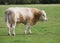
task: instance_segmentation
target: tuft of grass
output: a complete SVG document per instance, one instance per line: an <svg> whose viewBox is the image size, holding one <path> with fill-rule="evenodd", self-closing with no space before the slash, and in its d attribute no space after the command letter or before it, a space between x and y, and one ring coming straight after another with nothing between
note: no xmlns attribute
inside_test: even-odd
<svg viewBox="0 0 60 43"><path fill-rule="evenodd" d="M35 4L31 5L33 4L29 5L0 5L0 43L60 43L60 4L52 4L48 5L48 4L45 5L41 4L43 5L38 4L34 5ZM36 25L32 26L32 31L33 33L28 35L24 35L25 25L21 24L19 24L16 28L16 36L8 36L7 34L8 32L7 27L5 21L5 13L4 15L5 9L9 8L7 7L29 7L33 8L33 7L43 10L45 10L47 14L48 20L47 22L38 22Z"/></svg>

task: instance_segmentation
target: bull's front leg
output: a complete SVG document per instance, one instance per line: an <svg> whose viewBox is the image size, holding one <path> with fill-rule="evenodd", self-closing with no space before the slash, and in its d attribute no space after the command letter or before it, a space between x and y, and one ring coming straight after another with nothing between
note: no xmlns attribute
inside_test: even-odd
<svg viewBox="0 0 60 43"><path fill-rule="evenodd" d="M26 24L26 27L25 34L32 33L31 30L31 26L28 22L28 24Z"/></svg>

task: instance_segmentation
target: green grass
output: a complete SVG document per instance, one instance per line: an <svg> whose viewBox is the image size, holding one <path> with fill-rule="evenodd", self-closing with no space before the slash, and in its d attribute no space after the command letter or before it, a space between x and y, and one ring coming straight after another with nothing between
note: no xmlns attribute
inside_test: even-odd
<svg viewBox="0 0 60 43"><path fill-rule="evenodd" d="M55 4L51 5L53 4L47 5L49 4L45 5L41 5L37 4L39 5L35 4L37 5L0 5L0 43L60 43L60 4ZM39 9L45 10L47 14L48 20L47 22L38 22L36 25L32 26L32 31L33 33L28 35L24 35L25 25L21 24L19 24L16 28L16 36L9 36L7 35L8 33L7 27L5 21L5 14L4 13L6 8L8 8L9 7L31 7L31 8L35 7Z"/></svg>

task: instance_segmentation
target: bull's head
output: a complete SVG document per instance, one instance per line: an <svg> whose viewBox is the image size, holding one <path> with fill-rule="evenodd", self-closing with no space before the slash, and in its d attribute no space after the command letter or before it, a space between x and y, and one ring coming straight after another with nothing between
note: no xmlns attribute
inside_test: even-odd
<svg viewBox="0 0 60 43"><path fill-rule="evenodd" d="M47 21L47 19L46 12L43 10L41 10L40 15L41 13L40 20L43 21Z"/></svg>

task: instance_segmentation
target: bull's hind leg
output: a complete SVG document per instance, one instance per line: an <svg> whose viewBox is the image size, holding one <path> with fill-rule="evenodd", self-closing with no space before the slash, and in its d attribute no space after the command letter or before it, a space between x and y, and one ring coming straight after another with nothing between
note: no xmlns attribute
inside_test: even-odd
<svg viewBox="0 0 60 43"><path fill-rule="evenodd" d="M15 31L16 23L12 25L12 35L15 36Z"/></svg>
<svg viewBox="0 0 60 43"><path fill-rule="evenodd" d="M8 35L12 36L11 35L11 27L10 23L7 22L8 31Z"/></svg>

